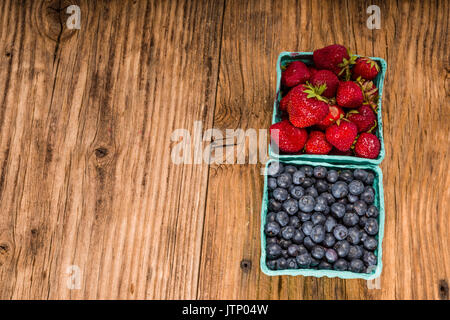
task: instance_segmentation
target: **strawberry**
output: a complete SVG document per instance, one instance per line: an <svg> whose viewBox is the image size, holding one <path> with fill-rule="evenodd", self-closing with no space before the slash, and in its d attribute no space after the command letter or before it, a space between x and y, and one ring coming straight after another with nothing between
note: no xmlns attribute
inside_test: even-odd
<svg viewBox="0 0 450 320"><path fill-rule="evenodd" d="M300 151L304 146L307 139L308 135L306 130L294 127L287 119L282 121L271 125L270 130L270 134L272 139L279 147L280 151L287 152L291 153Z"/></svg>
<svg viewBox="0 0 450 320"><path fill-rule="evenodd" d="M325 69L334 72L338 76L345 74L347 81L350 77L350 65L354 64L357 56L350 55L348 49L341 45L335 44L313 51L313 57L314 63L316 68L321 69Z"/></svg>
<svg viewBox="0 0 450 320"><path fill-rule="evenodd" d="M328 70L322 70L318 71L312 76L310 80L311 84L318 87L319 86L323 84L327 85L326 86L326 90L323 93L322 95L327 98L331 98L335 96L336 91L339 84L339 80L336 75L332 72Z"/></svg>
<svg viewBox="0 0 450 320"><path fill-rule="evenodd" d="M300 85L291 89L288 105L289 119L294 126L301 128L308 127L316 124L323 120L328 113L328 108L327 99L321 96L321 95L325 89L325 84L318 88L307 84L305 85Z"/></svg>
<svg viewBox="0 0 450 320"><path fill-rule="evenodd" d="M333 155L348 156L353 156L352 150L350 149L346 151L341 151L333 147L334 148L330 151L329 155Z"/></svg>
<svg viewBox="0 0 450 320"><path fill-rule="evenodd" d="M309 154L328 154L331 150L332 149L332 145L327 141L324 133L320 131L311 131L308 139L305 145L305 152Z"/></svg>
<svg viewBox="0 0 450 320"><path fill-rule="evenodd" d="M365 80L360 77L358 77L355 82L359 85L363 93L363 95L364 103L370 105L375 112L376 112L378 99L378 90L372 81L368 80Z"/></svg>
<svg viewBox="0 0 450 320"><path fill-rule="evenodd" d="M310 66L312 67L308 67L308 69L310 73L310 78L314 76L314 74L318 72L318 70L314 67Z"/></svg>
<svg viewBox="0 0 450 320"><path fill-rule="evenodd" d="M279 109L282 111L287 111L287 109L290 97L289 94L291 92L289 92L280 100L279 105Z"/></svg>
<svg viewBox="0 0 450 320"><path fill-rule="evenodd" d="M362 90L358 84L352 81L342 81L339 85L336 96L336 100L339 106L343 107L352 108L356 108L362 105L364 99Z"/></svg>
<svg viewBox="0 0 450 320"><path fill-rule="evenodd" d="M304 83L310 79L310 73L307 66L303 62L299 61L292 61L283 72L281 79L282 84L287 87L293 87L298 85Z"/></svg>
<svg viewBox="0 0 450 320"><path fill-rule="evenodd" d="M367 131L373 127L377 125L376 118L377 120L376 115L371 107L367 104L363 104L360 108L356 110L352 110L347 113L347 119L354 123L355 123L358 128L358 132L363 132Z"/></svg>
<svg viewBox="0 0 450 320"><path fill-rule="evenodd" d="M326 130L326 138L328 142L329 142L340 151L348 151L351 147L357 135L357 127L354 123L345 120L343 121L338 120L336 123L330 126Z"/></svg>
<svg viewBox="0 0 450 320"><path fill-rule="evenodd" d="M374 159L378 157L380 151L381 145L378 137L371 133L362 133L357 140L354 149L356 155L365 158Z"/></svg>
<svg viewBox="0 0 450 320"><path fill-rule="evenodd" d="M356 80L359 76L363 79L370 80L372 80L378 75L379 71L379 67L377 63L373 60L367 57L361 57L357 59L356 58L355 64L352 70L352 79Z"/></svg>
<svg viewBox="0 0 450 320"><path fill-rule="evenodd" d="M331 125L336 121L341 118L343 118L345 114L343 110L339 107L336 105L329 105L329 112L327 116L320 122L319 122L317 126L319 129L324 130Z"/></svg>

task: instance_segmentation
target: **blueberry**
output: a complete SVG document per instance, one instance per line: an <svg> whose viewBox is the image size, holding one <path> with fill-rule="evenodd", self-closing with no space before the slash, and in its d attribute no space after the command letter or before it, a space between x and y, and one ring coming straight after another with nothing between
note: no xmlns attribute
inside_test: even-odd
<svg viewBox="0 0 450 320"><path fill-rule="evenodd" d="M362 261L359 259L355 259L351 260L349 268L350 271L360 273L364 271L365 267L363 261Z"/></svg>
<svg viewBox="0 0 450 320"><path fill-rule="evenodd" d="M276 260L269 260L265 262L267 263L266 264L268 268L272 270L276 270L277 268L277 264Z"/></svg>
<svg viewBox="0 0 450 320"><path fill-rule="evenodd" d="M324 257L325 253L325 249L321 246L316 245L316 246L313 247L311 253L312 257L313 257L320 260Z"/></svg>
<svg viewBox="0 0 450 320"><path fill-rule="evenodd" d="M276 237L266 237L266 245L273 243L278 244L278 238Z"/></svg>
<svg viewBox="0 0 450 320"><path fill-rule="evenodd" d="M275 178L271 177L267 180L268 187L270 190L274 190L278 186Z"/></svg>
<svg viewBox="0 0 450 320"><path fill-rule="evenodd" d="M266 246L266 250L267 256L269 259L275 259L281 256L281 252L282 248L277 244L269 244Z"/></svg>
<svg viewBox="0 0 450 320"><path fill-rule="evenodd" d="M364 201L368 204L372 204L374 201L375 196L374 191L372 187L366 187L366 188L362 194L360 195L360 199Z"/></svg>
<svg viewBox="0 0 450 320"><path fill-rule="evenodd" d="M268 175L275 177L282 173L284 168L282 163L275 161L269 164L267 171Z"/></svg>
<svg viewBox="0 0 450 320"><path fill-rule="evenodd" d="M364 252L361 246L351 245L347 257L347 259L351 260L356 259L357 259L361 258Z"/></svg>
<svg viewBox="0 0 450 320"><path fill-rule="evenodd" d="M366 212L366 216L369 218L376 218L378 216L379 212L378 208L373 205L370 205Z"/></svg>
<svg viewBox="0 0 450 320"><path fill-rule="evenodd" d="M302 254L297 256L296 259L297 263L300 268L305 268L309 267L312 261L311 255L308 253L304 253Z"/></svg>
<svg viewBox="0 0 450 320"><path fill-rule="evenodd" d="M338 203L333 203L330 208L332 213L334 217L338 218L342 218L345 214L346 210L346 206L344 204Z"/></svg>
<svg viewBox="0 0 450 320"><path fill-rule="evenodd" d="M372 235L372 236L377 234L379 229L377 220L374 218L369 218L366 223L364 227L364 229L368 235Z"/></svg>
<svg viewBox="0 0 450 320"><path fill-rule="evenodd" d="M277 260L277 269L279 270L283 270L287 268L287 260L284 258L282 257Z"/></svg>
<svg viewBox="0 0 450 320"><path fill-rule="evenodd" d="M305 177L307 178L304 178L301 184L302 187L307 188L311 187L314 183L314 182L311 178Z"/></svg>
<svg viewBox="0 0 450 320"><path fill-rule="evenodd" d="M299 186L292 186L289 191L290 191L291 196L295 199L299 200L305 193L303 187Z"/></svg>
<svg viewBox="0 0 450 320"><path fill-rule="evenodd" d="M312 257L311 260L311 262L310 267L314 269L319 265L320 261Z"/></svg>
<svg viewBox="0 0 450 320"><path fill-rule="evenodd" d="M367 267L373 266L377 264L377 259L374 253L369 251L366 251L363 256L363 261Z"/></svg>
<svg viewBox="0 0 450 320"><path fill-rule="evenodd" d="M278 213L273 212L269 212L266 217L266 222L272 222L276 221L276 214Z"/></svg>
<svg viewBox="0 0 450 320"><path fill-rule="evenodd" d="M327 201L328 205L330 205L334 203L335 202L335 198L330 194L332 193L326 192L325 192L321 194L321 197L325 198Z"/></svg>
<svg viewBox="0 0 450 320"><path fill-rule="evenodd" d="M334 249L327 249L325 252L325 260L326 258L327 262L332 263L336 262L338 258L338 255Z"/></svg>
<svg viewBox="0 0 450 320"><path fill-rule="evenodd" d="M311 250L314 246L315 244L309 236L305 237L303 244L308 250Z"/></svg>
<svg viewBox="0 0 450 320"><path fill-rule="evenodd" d="M269 209L275 211L280 211L282 207L281 203L277 201L274 199L270 199L269 202Z"/></svg>
<svg viewBox="0 0 450 320"><path fill-rule="evenodd" d="M324 270L330 270L332 269L332 265L329 263L325 261L321 261L319 265L318 266L319 269Z"/></svg>
<svg viewBox="0 0 450 320"><path fill-rule="evenodd" d="M287 173L281 173L277 178L277 183L279 187L285 188L289 187L292 183L292 178L291 174Z"/></svg>
<svg viewBox="0 0 450 320"><path fill-rule="evenodd" d="M349 203L353 204L354 203L359 200L359 197L355 195L351 194L350 193L347 197Z"/></svg>
<svg viewBox="0 0 450 320"><path fill-rule="evenodd" d="M310 236L311 240L316 243L320 243L324 240L325 236L325 230L324 226L323 226L319 224L319 225L314 226L311 232Z"/></svg>
<svg viewBox="0 0 450 320"><path fill-rule="evenodd" d="M288 165L284 167L284 172L288 173L292 175L293 174L297 171L297 168L295 166L291 165Z"/></svg>
<svg viewBox="0 0 450 320"><path fill-rule="evenodd" d="M270 222L265 225L265 234L270 237L272 237L276 236L280 233L280 229L281 229L279 224L275 222Z"/></svg>
<svg viewBox="0 0 450 320"><path fill-rule="evenodd" d="M292 243L292 241L291 240L281 239L280 239L278 243L282 248L283 249L287 250L287 249Z"/></svg>
<svg viewBox="0 0 450 320"><path fill-rule="evenodd" d="M311 218L311 214L309 213L300 212L298 215L301 221L302 222L309 221Z"/></svg>
<svg viewBox="0 0 450 320"><path fill-rule="evenodd" d="M304 245L300 244L299 247L299 255L301 254L308 253L308 251L306 247Z"/></svg>
<svg viewBox="0 0 450 320"><path fill-rule="evenodd" d="M326 218L325 225L325 229L327 233L333 232L332 231L337 224L337 221L332 217L330 216Z"/></svg>
<svg viewBox="0 0 450 320"><path fill-rule="evenodd" d="M315 212L311 217L311 221L312 221L314 225L323 224L325 223L326 219L326 217L322 214L318 212Z"/></svg>
<svg viewBox="0 0 450 320"><path fill-rule="evenodd" d="M375 177L373 173L368 173L368 175L364 181L365 184L371 186L372 186L374 181Z"/></svg>
<svg viewBox="0 0 450 320"><path fill-rule="evenodd" d="M301 226L300 219L296 216L291 216L289 219L289 225L292 226L297 229L298 228Z"/></svg>
<svg viewBox="0 0 450 320"><path fill-rule="evenodd" d="M353 177L358 180L363 181L367 178L368 174L368 172L362 169L355 169L353 173Z"/></svg>
<svg viewBox="0 0 450 320"><path fill-rule="evenodd" d="M282 255L281 256L286 259L290 257L289 256L287 252L287 249L283 249L282 251Z"/></svg>
<svg viewBox="0 0 450 320"><path fill-rule="evenodd" d="M290 215L293 215L298 212L298 201L294 199L289 199L285 201L282 204L283 209Z"/></svg>
<svg viewBox="0 0 450 320"><path fill-rule="evenodd" d="M325 167L321 166L318 166L313 169L313 174L315 178L322 179L326 177L327 175L327 169Z"/></svg>
<svg viewBox="0 0 450 320"><path fill-rule="evenodd" d="M311 221L307 221L303 223L302 228L303 233L307 236L311 236L310 235L314 226L313 222Z"/></svg>
<svg viewBox="0 0 450 320"><path fill-rule="evenodd" d="M289 196L289 194L286 189L277 187L277 188L273 190L272 195L274 199L281 202L287 200Z"/></svg>
<svg viewBox="0 0 450 320"><path fill-rule="evenodd" d="M345 257L347 256L349 252L350 246L349 242L345 240L341 240L343 241L339 241L334 245L334 249L337 253L339 257Z"/></svg>
<svg viewBox="0 0 450 320"><path fill-rule="evenodd" d="M349 170L344 170L339 173L339 180L349 183L353 180L353 173Z"/></svg>
<svg viewBox="0 0 450 320"><path fill-rule="evenodd" d="M299 209L304 212L308 212L306 213L313 211L315 205L315 201L313 197L309 195L305 195L300 198L298 202Z"/></svg>
<svg viewBox="0 0 450 320"><path fill-rule="evenodd" d="M296 244L302 244L305 237L305 236L302 230L298 229L296 229L294 233L294 235L292 239L292 242Z"/></svg>
<svg viewBox="0 0 450 320"><path fill-rule="evenodd" d="M328 215L330 212L330 207L328 206L326 206L324 211L322 212L326 215Z"/></svg>
<svg viewBox="0 0 450 320"><path fill-rule="evenodd" d="M377 240L373 237L367 237L364 242L364 248L368 250L372 251L376 249L378 244Z"/></svg>
<svg viewBox="0 0 450 320"><path fill-rule="evenodd" d="M333 247L336 242L336 240L333 234L329 233L326 233L325 236L323 243L324 245L325 246L329 248Z"/></svg>
<svg viewBox="0 0 450 320"><path fill-rule="evenodd" d="M343 224L348 227L352 227L359 223L359 218L357 214L350 212L346 212L344 216L342 222L343 220Z"/></svg>
<svg viewBox="0 0 450 320"><path fill-rule="evenodd" d="M357 180L354 180L350 182L348 186L349 192L354 195L360 195L364 190L364 185L361 181Z"/></svg>
<svg viewBox="0 0 450 320"><path fill-rule="evenodd" d="M348 188L347 183L346 183L343 181L339 181L332 185L331 192L334 197L339 199L342 198L346 197L348 194Z"/></svg>
<svg viewBox="0 0 450 320"><path fill-rule="evenodd" d="M359 225L361 228L365 228L364 227L368 219L366 216L362 216L361 218L360 216Z"/></svg>
<svg viewBox="0 0 450 320"><path fill-rule="evenodd" d="M344 259L341 258L335 262L333 266L334 270L340 271L344 271L348 270L348 262Z"/></svg>
<svg viewBox="0 0 450 320"><path fill-rule="evenodd" d="M314 198L318 197L318 191L312 186L310 187L305 190L305 194L308 195L312 196Z"/></svg>
<svg viewBox="0 0 450 320"><path fill-rule="evenodd" d="M344 226L340 224L337 224L333 230L333 234L336 239L336 240L340 241L346 239L348 235L348 229Z"/></svg>
<svg viewBox="0 0 450 320"><path fill-rule="evenodd" d="M295 230L295 228L291 226L286 226L281 229L281 235L285 240L289 240L293 238Z"/></svg>
<svg viewBox="0 0 450 320"><path fill-rule="evenodd" d="M346 204L346 212L354 212L354 207L352 203L348 203L350 204Z"/></svg>
<svg viewBox="0 0 450 320"><path fill-rule="evenodd" d="M318 192L321 193L328 191L329 187L328 188L328 183L327 183L323 180L320 180L316 181L316 182L315 186Z"/></svg>
<svg viewBox="0 0 450 320"><path fill-rule="evenodd" d="M280 211L276 213L275 221L282 227L285 227L289 222L289 217L287 213L283 211Z"/></svg>
<svg viewBox="0 0 450 320"><path fill-rule="evenodd" d="M286 258L287 264L287 269L297 269L298 267L297 263L295 258L288 258L287 260Z"/></svg>
<svg viewBox="0 0 450 320"><path fill-rule="evenodd" d="M327 211L326 210L327 207L329 207L325 204L323 204L316 202L314 209L314 211L321 212Z"/></svg>
<svg viewBox="0 0 450 320"><path fill-rule="evenodd" d="M295 257L300 254L300 247L296 244L292 244L287 248L287 252L289 256Z"/></svg>
<svg viewBox="0 0 450 320"><path fill-rule="evenodd" d="M335 202L340 203L346 205L348 202L347 198L345 197L340 199L339 199Z"/></svg>
<svg viewBox="0 0 450 320"><path fill-rule="evenodd" d="M364 243L369 236L364 230L361 230L360 236L361 238L360 237L360 242Z"/></svg>
<svg viewBox="0 0 450 320"><path fill-rule="evenodd" d="M358 200L353 204L354 210L358 216L364 216L367 210L367 204L362 200Z"/></svg>
<svg viewBox="0 0 450 320"><path fill-rule="evenodd" d="M305 174L304 170L298 170L292 174L293 182L294 184L299 185L303 182L304 178L306 177Z"/></svg>
<svg viewBox="0 0 450 320"><path fill-rule="evenodd" d="M326 198L321 195L315 199L316 203L317 204L321 204L327 206L328 204L328 202Z"/></svg>
<svg viewBox="0 0 450 320"><path fill-rule="evenodd" d="M312 177L313 175L313 168L310 166L302 166L301 169L303 169L305 173L306 176L308 177Z"/></svg>
<svg viewBox="0 0 450 320"><path fill-rule="evenodd" d="M333 170L328 170L326 178L328 182L333 183L335 183L337 181L338 177L338 172L336 170L332 169Z"/></svg>
<svg viewBox="0 0 450 320"><path fill-rule="evenodd" d="M353 227L348 229L348 234L347 239L351 244L356 245L361 241L361 233L359 229L355 227Z"/></svg>

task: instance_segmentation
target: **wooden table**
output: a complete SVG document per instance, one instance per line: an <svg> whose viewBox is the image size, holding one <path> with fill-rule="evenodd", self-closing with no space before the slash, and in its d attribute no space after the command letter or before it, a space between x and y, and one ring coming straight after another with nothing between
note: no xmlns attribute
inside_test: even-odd
<svg viewBox="0 0 450 320"><path fill-rule="evenodd" d="M129 1L47 0L25 1L5 0L0 5L0 297L4 299L97 299L197 299L449 299L450 262L449 241L450 182L449 169L449 1L237 1ZM172 131L184 128L193 134L195 121L201 121L203 129L265 129L270 125L276 83L275 62L280 51L309 51L333 43L342 43L358 54L383 57L388 64L383 103L386 156L383 164L386 210L383 268L379 289L370 289L365 281L295 277L269 277L260 272L260 211L263 183L260 171L262 164L174 164L170 157L176 143L171 138ZM81 8L81 29L68 29L66 7L74 3ZM366 8L373 3L381 8L381 29L368 29Z"/></svg>

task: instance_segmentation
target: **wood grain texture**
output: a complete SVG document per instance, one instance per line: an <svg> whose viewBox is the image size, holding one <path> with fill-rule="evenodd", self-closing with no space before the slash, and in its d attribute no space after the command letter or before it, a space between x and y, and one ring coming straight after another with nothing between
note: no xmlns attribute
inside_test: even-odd
<svg viewBox="0 0 450 320"><path fill-rule="evenodd" d="M0 299L196 299L449 299L448 284L450 280L449 220L449 87L448 27L450 4L446 1L290 1L253 0L167 1L4 0L0 4ZM204 129L265 129L270 125L275 89L275 62L280 51L309 51L333 43L343 43L355 53L386 58L388 67L383 103L383 114L386 157L381 166L384 174L386 218L381 289L369 290L365 281L295 277L268 277L259 270L260 243L259 234L262 187L261 164L192 164L176 165L170 160L174 144L169 135L179 127L193 133L195 120L201 121ZM81 6L81 30L68 30L65 9L70 3ZM381 30L366 29L367 7L372 4L381 6ZM69 290L67 267L77 265L81 272L80 290ZM249 145L237 142L238 147Z"/></svg>

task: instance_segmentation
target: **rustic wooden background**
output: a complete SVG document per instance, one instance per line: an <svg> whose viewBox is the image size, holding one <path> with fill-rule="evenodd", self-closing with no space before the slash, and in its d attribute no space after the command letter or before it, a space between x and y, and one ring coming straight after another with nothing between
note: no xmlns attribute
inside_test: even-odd
<svg viewBox="0 0 450 320"><path fill-rule="evenodd" d="M3 0L0 9L0 299L49 299L182 299L449 299L450 260L449 98L449 54L448 40L450 2L446 1L239 1L173 1ZM275 63L280 51L309 51L333 43L348 45L354 53L383 57L389 63L383 100L386 157L381 166L385 176L386 228L383 250L384 267L379 289L369 289L365 281L265 276L259 269L260 243L259 238L260 212L263 178L259 175L260 165L174 165L171 160L171 131L181 127L192 132L194 121L202 121L204 128L266 128L270 125L276 78ZM81 7L81 30L67 29L65 8L72 3ZM373 3L381 7L381 30L368 30L366 8ZM80 267L80 289L68 290L70 265Z"/></svg>

